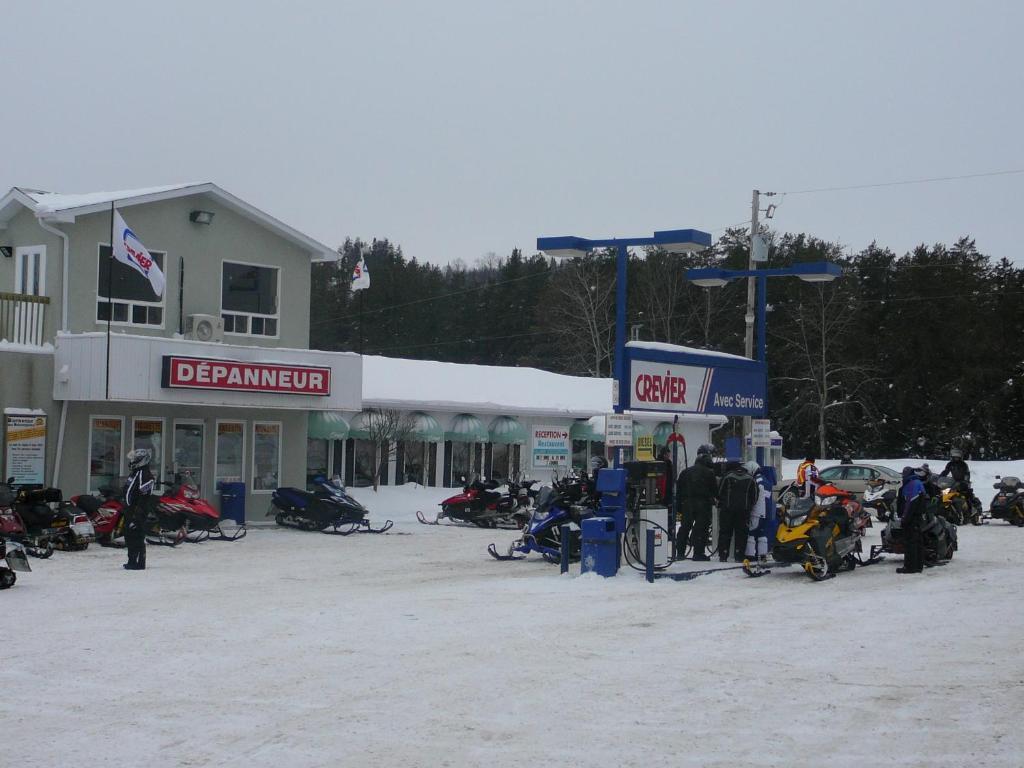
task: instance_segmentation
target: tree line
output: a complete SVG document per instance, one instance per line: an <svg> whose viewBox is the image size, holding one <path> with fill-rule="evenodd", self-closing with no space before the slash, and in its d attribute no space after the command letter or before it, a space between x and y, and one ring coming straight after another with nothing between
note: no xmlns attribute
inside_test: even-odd
<svg viewBox="0 0 1024 768"><path fill-rule="evenodd" d="M768 280L769 409L773 424L784 436L786 456L812 451L821 456L936 456L960 446L973 458L1018 458L1024 455L1024 269L978 252L974 240L964 237L951 244L922 245L901 255L874 243L858 253L809 235L766 232L769 244L767 268L824 259L842 265L844 276L830 283L806 283L794 278ZM516 251L504 257L493 255L471 266L458 261L443 267L406 258L399 247L385 239L366 243L348 240L339 249L338 261L314 264L310 339L312 348L476 364L526 366L575 375L611 376L614 341L615 255L604 251L561 262ZM744 354L746 283L735 280L723 288L703 289L685 281L685 270L695 267L745 268L749 257L748 231L728 229L712 248L697 254L672 254L655 249L629 256L627 330L637 338ZM362 250L372 278L370 289L353 293L348 284ZM739 419L726 430L739 435Z"/></svg>

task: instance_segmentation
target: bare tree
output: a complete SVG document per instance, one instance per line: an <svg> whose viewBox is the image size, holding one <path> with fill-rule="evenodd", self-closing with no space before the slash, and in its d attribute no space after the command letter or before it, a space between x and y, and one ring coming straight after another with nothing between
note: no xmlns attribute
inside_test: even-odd
<svg viewBox="0 0 1024 768"><path fill-rule="evenodd" d="M379 488L381 472L397 454L398 443L406 440L412 431L414 425L411 415L395 409L371 408L362 414L362 425L375 449L373 455L373 483L375 493Z"/></svg>
<svg viewBox="0 0 1024 768"><path fill-rule="evenodd" d="M615 279L614 263L604 254L589 254L584 257L574 259L556 272L551 281L552 300L547 303L548 324L554 336L561 342L561 352L576 370L586 370L593 376L609 375L612 366L614 325Z"/></svg>
<svg viewBox="0 0 1024 768"><path fill-rule="evenodd" d="M781 414L794 418L812 417L816 422L819 456L826 456L831 413L847 411L846 416L851 418L858 410L861 417L873 418L875 408L868 395L871 385L877 382L876 371L866 364L849 362L841 354L841 344L854 327L858 299L854 292L836 284L818 284L810 288L802 288L800 300L792 307L790 321L784 329L772 325L772 337L782 342L781 352L787 359L787 370L801 373L775 378L774 382L790 384L790 399L778 409Z"/></svg>

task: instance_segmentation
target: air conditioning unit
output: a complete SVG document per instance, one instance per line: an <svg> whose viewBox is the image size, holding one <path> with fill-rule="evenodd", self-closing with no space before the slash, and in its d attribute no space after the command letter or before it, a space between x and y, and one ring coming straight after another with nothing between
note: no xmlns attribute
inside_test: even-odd
<svg viewBox="0 0 1024 768"><path fill-rule="evenodd" d="M210 342L224 342L224 325L222 317L204 314L194 314L187 317L185 329L185 338L192 340Z"/></svg>

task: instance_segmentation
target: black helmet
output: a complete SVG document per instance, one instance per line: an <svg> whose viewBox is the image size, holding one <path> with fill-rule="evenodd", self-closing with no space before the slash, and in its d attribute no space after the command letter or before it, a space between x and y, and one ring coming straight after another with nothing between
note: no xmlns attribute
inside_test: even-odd
<svg viewBox="0 0 1024 768"><path fill-rule="evenodd" d="M704 455L710 456L714 454L714 449L713 445L709 444L703 444L698 447L697 452L697 457Z"/></svg>
<svg viewBox="0 0 1024 768"><path fill-rule="evenodd" d="M143 448L139 448L131 451L126 456L129 468L133 472L143 467L148 466L151 460L151 450Z"/></svg>
<svg viewBox="0 0 1024 768"><path fill-rule="evenodd" d="M590 463L591 470L594 471L601 469L607 468L608 464L607 460L602 456L596 455L591 458Z"/></svg>
<svg viewBox="0 0 1024 768"><path fill-rule="evenodd" d="M954 448L950 450L950 459L963 459L963 451L958 448Z"/></svg>

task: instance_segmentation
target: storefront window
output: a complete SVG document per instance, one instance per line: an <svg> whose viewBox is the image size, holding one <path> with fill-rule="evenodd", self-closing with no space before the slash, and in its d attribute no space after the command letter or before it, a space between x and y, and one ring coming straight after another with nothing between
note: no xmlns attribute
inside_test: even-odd
<svg viewBox="0 0 1024 768"><path fill-rule="evenodd" d="M405 441L404 446L404 482L426 485L426 471L428 463L428 443L423 441Z"/></svg>
<svg viewBox="0 0 1024 768"><path fill-rule="evenodd" d="M605 445L603 441L590 441L590 457L598 456L607 458L605 455Z"/></svg>
<svg viewBox="0 0 1024 768"><path fill-rule="evenodd" d="M329 441L325 439L307 438L307 489L312 490L314 478L318 476L329 477Z"/></svg>
<svg viewBox="0 0 1024 768"><path fill-rule="evenodd" d="M202 479L204 448L204 426L202 422L194 421L176 421L174 425L174 472L178 477L174 478L195 485L198 489L203 490Z"/></svg>
<svg viewBox="0 0 1024 768"><path fill-rule="evenodd" d="M492 449L491 472L491 478L500 482L504 482L508 479L510 447L508 444L494 444Z"/></svg>
<svg viewBox="0 0 1024 768"><path fill-rule="evenodd" d="M216 427L217 433L215 450L216 456L215 460L216 466L215 479L216 483L225 482L243 482L244 450L244 422L224 422L218 421Z"/></svg>
<svg viewBox="0 0 1024 768"><path fill-rule="evenodd" d="M373 441L361 439L355 439L353 448L354 458L354 472L353 485L360 487L373 485L374 459L376 452L376 445Z"/></svg>
<svg viewBox="0 0 1024 768"><path fill-rule="evenodd" d="M279 486L280 468L281 433L281 424L274 422L254 422L253 469L253 492L271 492Z"/></svg>
<svg viewBox="0 0 1024 768"><path fill-rule="evenodd" d="M462 484L471 480L471 449L474 444L462 442L452 442L452 472L451 481L453 486L457 486Z"/></svg>
<svg viewBox="0 0 1024 768"><path fill-rule="evenodd" d="M587 440L574 439L572 442L572 467L577 470L588 470Z"/></svg>
<svg viewBox="0 0 1024 768"><path fill-rule="evenodd" d="M150 470L157 481L162 480L163 462L163 427L164 423L162 419L154 419L140 418L133 421L133 449L148 449L151 453Z"/></svg>
<svg viewBox="0 0 1024 768"><path fill-rule="evenodd" d="M123 420L119 417L92 417L90 423L89 492L98 491L100 487L118 485L121 474L122 440Z"/></svg>

